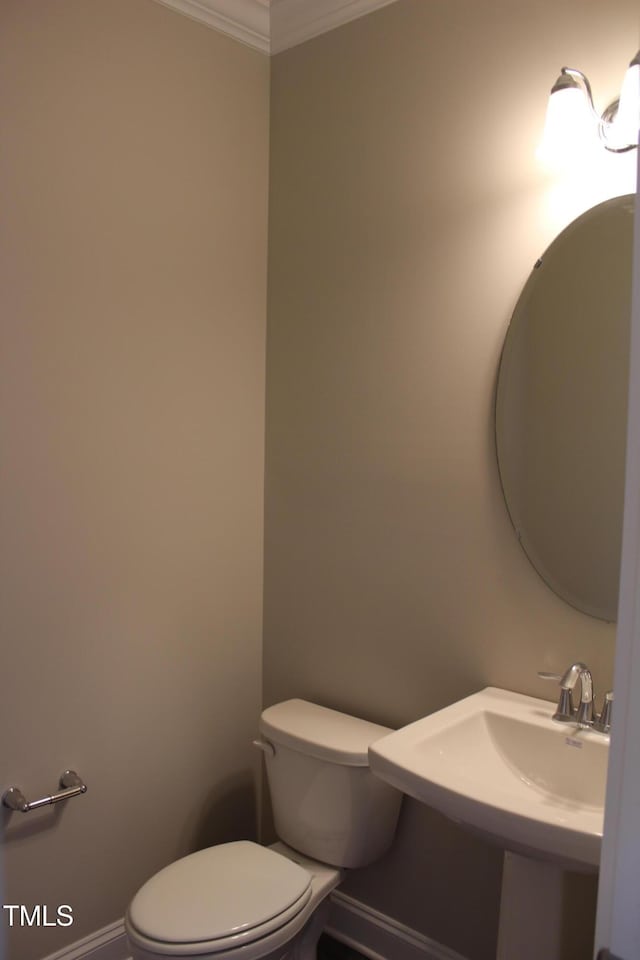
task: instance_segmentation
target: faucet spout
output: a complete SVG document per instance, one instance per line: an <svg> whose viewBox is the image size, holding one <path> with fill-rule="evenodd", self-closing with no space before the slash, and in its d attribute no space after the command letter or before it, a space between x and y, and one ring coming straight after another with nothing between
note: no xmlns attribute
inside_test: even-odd
<svg viewBox="0 0 640 960"><path fill-rule="evenodd" d="M569 667L562 676L559 682L562 689L569 690L573 690L583 671L588 671L587 665L582 662L576 662Z"/></svg>
<svg viewBox="0 0 640 960"><path fill-rule="evenodd" d="M577 725L584 728L592 727L593 721L593 681L591 671L583 662L575 662L564 674L560 682L560 686L563 691L571 692L574 688L578 681L580 681L580 701L575 718Z"/></svg>

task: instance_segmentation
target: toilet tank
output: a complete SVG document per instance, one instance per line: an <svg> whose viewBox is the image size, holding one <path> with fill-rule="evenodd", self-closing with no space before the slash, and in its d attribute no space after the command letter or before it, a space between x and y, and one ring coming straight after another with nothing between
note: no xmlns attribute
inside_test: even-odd
<svg viewBox="0 0 640 960"><path fill-rule="evenodd" d="M369 769L367 750L371 743L392 731L387 728L303 700L293 699L269 707L261 714L260 731L265 744L266 767L276 832L286 844L309 857L334 866L361 867L378 859L390 846L395 832L402 796L400 792L376 778Z"/></svg>

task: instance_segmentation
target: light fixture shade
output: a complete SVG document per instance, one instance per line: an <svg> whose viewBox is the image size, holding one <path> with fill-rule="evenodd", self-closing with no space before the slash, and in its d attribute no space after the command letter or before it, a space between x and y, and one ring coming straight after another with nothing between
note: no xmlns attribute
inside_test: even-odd
<svg viewBox="0 0 640 960"><path fill-rule="evenodd" d="M543 137L537 152L538 157L544 164L554 166L569 163L597 143L597 133L587 98L580 86L569 78L561 77L553 87L549 99Z"/></svg>
<svg viewBox="0 0 640 960"><path fill-rule="evenodd" d="M629 144L637 144L639 140L640 120L640 51L631 63L625 75L619 101L618 112L614 122L615 132L615 138L617 142Z"/></svg>

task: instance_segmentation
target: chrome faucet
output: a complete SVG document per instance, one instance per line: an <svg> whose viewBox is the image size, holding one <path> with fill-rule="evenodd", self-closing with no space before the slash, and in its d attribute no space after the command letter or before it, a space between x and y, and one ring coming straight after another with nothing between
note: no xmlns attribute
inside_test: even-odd
<svg viewBox="0 0 640 960"><path fill-rule="evenodd" d="M592 674L588 667L583 662L576 662L569 667L563 675L543 672L538 673L539 678L559 681L560 693L558 704L552 719L559 722L576 724L579 728L592 729L601 733L609 733L611 726L613 695L612 691L607 692L601 714L594 713L594 698ZM580 700L578 708L574 707L572 693L578 681L580 681Z"/></svg>

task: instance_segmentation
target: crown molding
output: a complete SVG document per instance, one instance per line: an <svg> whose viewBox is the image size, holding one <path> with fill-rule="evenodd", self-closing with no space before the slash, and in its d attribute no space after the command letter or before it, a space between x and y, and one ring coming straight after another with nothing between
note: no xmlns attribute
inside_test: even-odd
<svg viewBox="0 0 640 960"><path fill-rule="evenodd" d="M378 9L396 2L396 0L271 0L271 53L276 54L348 22L366 15Z"/></svg>
<svg viewBox="0 0 640 960"><path fill-rule="evenodd" d="M247 45L266 53L270 53L270 29L269 0L155 0L158 2L192 19L200 22Z"/></svg>
<svg viewBox="0 0 640 960"><path fill-rule="evenodd" d="M280 52L397 1L393 0L155 0L159 3L263 52L272 54Z"/></svg>

